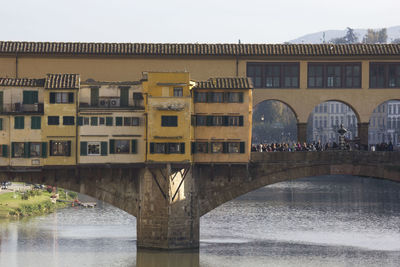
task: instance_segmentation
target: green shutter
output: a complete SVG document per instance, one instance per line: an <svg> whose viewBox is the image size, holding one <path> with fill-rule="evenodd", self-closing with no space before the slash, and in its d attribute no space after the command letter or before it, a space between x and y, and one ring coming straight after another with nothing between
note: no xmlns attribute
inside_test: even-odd
<svg viewBox="0 0 400 267"><path fill-rule="evenodd" d="M120 106L123 107L127 107L129 104L129 88L120 88Z"/></svg>
<svg viewBox="0 0 400 267"><path fill-rule="evenodd" d="M107 142L101 142L101 155L103 156L107 156L108 152L107 154L107 147L108 149Z"/></svg>
<svg viewBox="0 0 400 267"><path fill-rule="evenodd" d="M74 103L74 94L75 93L72 92L68 93L68 103Z"/></svg>
<svg viewBox="0 0 400 267"><path fill-rule="evenodd" d="M111 154L115 154L115 140L111 139L110 138L109 143L110 150L109 153Z"/></svg>
<svg viewBox="0 0 400 267"><path fill-rule="evenodd" d="M133 154L137 154L137 140L133 139L132 141L131 139L131 153Z"/></svg>
<svg viewBox="0 0 400 267"><path fill-rule="evenodd" d="M228 153L228 143L224 142L223 145L223 153Z"/></svg>
<svg viewBox="0 0 400 267"><path fill-rule="evenodd" d="M24 129L24 117L22 116L18 116L14 118L15 123L14 124L14 128L17 129Z"/></svg>
<svg viewBox="0 0 400 267"><path fill-rule="evenodd" d="M3 130L3 118L0 118L0 130Z"/></svg>
<svg viewBox="0 0 400 267"><path fill-rule="evenodd" d="M98 106L99 100L99 88L91 88L91 106Z"/></svg>
<svg viewBox="0 0 400 267"><path fill-rule="evenodd" d="M50 92L50 103L52 103L52 104L56 102L56 93L52 92Z"/></svg>
<svg viewBox="0 0 400 267"><path fill-rule="evenodd" d="M116 126L122 126L122 124L123 118L121 117L116 117Z"/></svg>
<svg viewBox="0 0 400 267"><path fill-rule="evenodd" d="M72 141L67 141L68 147L67 156L71 156Z"/></svg>
<svg viewBox="0 0 400 267"><path fill-rule="evenodd" d="M113 126L113 117L106 117L106 126Z"/></svg>
<svg viewBox="0 0 400 267"><path fill-rule="evenodd" d="M42 152L41 150L42 154L42 158L47 158L47 142L42 142Z"/></svg>
<svg viewBox="0 0 400 267"><path fill-rule="evenodd" d="M15 156L15 152L14 145L15 147L15 142L12 142L11 145L11 154L12 152L11 156L14 157Z"/></svg>
<svg viewBox="0 0 400 267"><path fill-rule="evenodd" d="M38 103L38 91L23 91L23 104L33 104Z"/></svg>
<svg viewBox="0 0 400 267"><path fill-rule="evenodd" d="M240 153L245 153L245 142L240 142Z"/></svg>
<svg viewBox="0 0 400 267"><path fill-rule="evenodd" d="M81 126L83 125L83 117L79 116L78 119L78 125Z"/></svg>
<svg viewBox="0 0 400 267"><path fill-rule="evenodd" d="M181 154L185 154L185 143L180 143L180 150Z"/></svg>
<svg viewBox="0 0 400 267"><path fill-rule="evenodd" d="M191 154L195 154L196 152L196 142L191 142Z"/></svg>
<svg viewBox="0 0 400 267"><path fill-rule="evenodd" d="M2 156L4 157L8 157L8 148L7 150L8 146L6 145L2 145Z"/></svg>
<svg viewBox="0 0 400 267"><path fill-rule="evenodd" d="M80 155L82 156L86 156L87 154L87 142L80 142Z"/></svg>
<svg viewBox="0 0 400 267"><path fill-rule="evenodd" d="M41 117L36 116L32 116L31 119L31 129L41 129Z"/></svg>
<svg viewBox="0 0 400 267"><path fill-rule="evenodd" d="M24 145L24 158L29 158L30 156L30 142L25 142Z"/></svg>
<svg viewBox="0 0 400 267"><path fill-rule="evenodd" d="M154 143L150 143L150 153L153 154L154 152Z"/></svg>
<svg viewBox="0 0 400 267"><path fill-rule="evenodd" d="M243 116L239 116L239 126L243 126L244 123Z"/></svg>
<svg viewBox="0 0 400 267"><path fill-rule="evenodd" d="M3 91L0 91L0 112L3 112Z"/></svg>

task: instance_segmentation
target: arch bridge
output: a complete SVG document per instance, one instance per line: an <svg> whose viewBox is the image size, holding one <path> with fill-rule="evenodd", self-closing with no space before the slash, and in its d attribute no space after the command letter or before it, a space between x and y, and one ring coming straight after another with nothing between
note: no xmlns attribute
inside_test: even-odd
<svg viewBox="0 0 400 267"><path fill-rule="evenodd" d="M0 181L8 180L53 185L86 194L111 204L137 217L137 243L139 247L168 249L195 248L199 247L199 231L200 217L224 203L242 195L267 185L303 177L339 174L361 176L367 176L400 182L400 152L337 151L327 151L323 152L253 152L249 164L178 164L170 163L166 164L116 165L100 165L96 167L86 167L80 166L68 168L22 169L4 170L0 173Z"/></svg>

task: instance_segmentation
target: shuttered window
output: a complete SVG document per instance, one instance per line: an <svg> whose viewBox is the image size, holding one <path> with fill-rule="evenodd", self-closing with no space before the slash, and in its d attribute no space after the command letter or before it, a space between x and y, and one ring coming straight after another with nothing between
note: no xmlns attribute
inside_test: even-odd
<svg viewBox="0 0 400 267"><path fill-rule="evenodd" d="M31 129L41 129L41 117L37 116L32 116L31 119Z"/></svg>
<svg viewBox="0 0 400 267"><path fill-rule="evenodd" d="M15 117L15 121L14 128L17 129L24 129L24 116L17 116Z"/></svg>
<svg viewBox="0 0 400 267"><path fill-rule="evenodd" d="M23 91L23 104L33 104L38 103L38 91Z"/></svg>
<svg viewBox="0 0 400 267"><path fill-rule="evenodd" d="M120 90L120 106L123 107L127 107L129 104L129 87L121 87Z"/></svg>

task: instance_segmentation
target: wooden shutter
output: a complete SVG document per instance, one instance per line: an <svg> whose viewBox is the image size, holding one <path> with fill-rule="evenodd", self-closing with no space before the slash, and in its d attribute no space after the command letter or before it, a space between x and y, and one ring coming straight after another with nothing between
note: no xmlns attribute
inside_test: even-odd
<svg viewBox="0 0 400 267"><path fill-rule="evenodd" d="M244 122L244 120L243 116L239 116L239 126L243 126Z"/></svg>
<svg viewBox="0 0 400 267"><path fill-rule="evenodd" d="M52 92L50 92L50 103L55 103L56 101L56 93Z"/></svg>
<svg viewBox="0 0 400 267"><path fill-rule="evenodd" d="M3 91L0 91L0 112L3 112Z"/></svg>
<svg viewBox="0 0 400 267"><path fill-rule="evenodd" d="M33 116L31 118L31 129L41 129L41 117Z"/></svg>
<svg viewBox="0 0 400 267"><path fill-rule="evenodd" d="M8 157L8 148L7 150L8 146L6 145L2 145L2 156L4 157Z"/></svg>
<svg viewBox="0 0 400 267"><path fill-rule="evenodd" d="M103 156L107 156L108 153L107 150L108 147L107 142L101 142L101 155Z"/></svg>
<svg viewBox="0 0 400 267"><path fill-rule="evenodd" d="M11 145L11 156L14 157L15 157L15 142L12 142Z"/></svg>
<svg viewBox="0 0 400 267"><path fill-rule="evenodd" d="M47 156L47 142L42 142L42 156L41 154L42 158L46 158Z"/></svg>
<svg viewBox="0 0 400 267"><path fill-rule="evenodd" d="M195 154L196 152L196 142L191 142L191 154Z"/></svg>
<svg viewBox="0 0 400 267"><path fill-rule="evenodd" d="M49 142L49 150L50 148L49 155L52 156L53 154L53 142L51 139Z"/></svg>
<svg viewBox="0 0 400 267"><path fill-rule="evenodd" d="M120 88L120 106L123 107L127 107L129 104L129 88Z"/></svg>
<svg viewBox="0 0 400 267"><path fill-rule="evenodd" d="M228 143L227 142L223 142L223 153L228 153Z"/></svg>
<svg viewBox="0 0 400 267"><path fill-rule="evenodd" d="M110 150L109 153L111 154L115 154L115 140L111 139L109 141Z"/></svg>
<svg viewBox="0 0 400 267"><path fill-rule="evenodd" d="M87 142L82 142L84 141L80 142L80 155L82 156L86 156L87 154Z"/></svg>
<svg viewBox="0 0 400 267"><path fill-rule="evenodd" d="M71 141L67 141L68 148L67 152L67 156L71 156L72 142Z"/></svg>
<svg viewBox="0 0 400 267"><path fill-rule="evenodd" d="M29 158L30 156L30 142L25 142L24 145L24 158Z"/></svg>
<svg viewBox="0 0 400 267"><path fill-rule="evenodd" d="M245 153L245 142L240 142L240 153Z"/></svg>
<svg viewBox="0 0 400 267"><path fill-rule="evenodd" d="M0 118L0 130L3 130L3 118Z"/></svg>
<svg viewBox="0 0 400 267"><path fill-rule="evenodd" d="M83 125L83 117L80 117L79 115L78 120L78 125L81 126Z"/></svg>
<svg viewBox="0 0 400 267"><path fill-rule="evenodd" d="M74 94L75 93L72 92L68 93L68 103L74 103Z"/></svg>
<svg viewBox="0 0 400 267"><path fill-rule="evenodd" d="M180 150L181 154L185 154L185 143L180 143Z"/></svg>
<svg viewBox="0 0 400 267"><path fill-rule="evenodd" d="M137 154L137 140L133 139L132 141L131 139L131 153L133 154Z"/></svg>

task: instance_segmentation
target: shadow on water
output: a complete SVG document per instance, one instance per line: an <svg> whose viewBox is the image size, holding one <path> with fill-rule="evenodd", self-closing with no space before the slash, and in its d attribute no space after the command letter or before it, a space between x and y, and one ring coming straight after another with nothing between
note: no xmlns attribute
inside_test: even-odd
<svg viewBox="0 0 400 267"><path fill-rule="evenodd" d="M179 250L169 251L159 250L137 249L136 267L156 267L163 266L167 267L186 266L196 267L200 266L199 263L199 249L191 250Z"/></svg>

